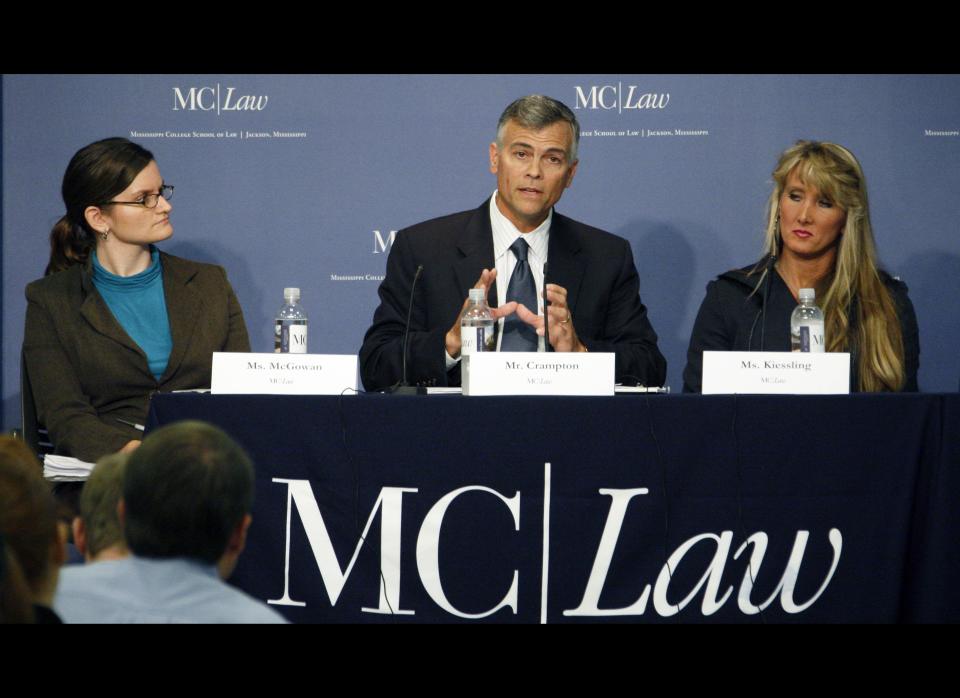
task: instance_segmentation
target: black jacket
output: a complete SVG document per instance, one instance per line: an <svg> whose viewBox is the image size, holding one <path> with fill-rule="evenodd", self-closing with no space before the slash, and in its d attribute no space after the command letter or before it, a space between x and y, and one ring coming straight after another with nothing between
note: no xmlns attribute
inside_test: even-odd
<svg viewBox="0 0 960 698"><path fill-rule="evenodd" d="M781 277L771 265L767 279L758 287L767 258L757 264L737 270L728 271L709 283L692 332L684 375L684 392L701 392L703 350L730 351L790 351L790 317L797 303ZM881 271L881 278L894 300L900 322L905 351L905 391L918 391L917 374L919 364L919 334L917 322L906 284ZM851 390L855 391L858 384L858 355L855 347L851 347ZM766 313L762 313L765 294L767 305ZM851 332L856 327L851 320Z"/></svg>
<svg viewBox="0 0 960 698"><path fill-rule="evenodd" d="M488 199L479 208L427 221L398 232L388 259L386 277L379 288L380 302L359 353L362 381L367 390L383 390L400 380L402 373L402 342L414 276L419 264L424 270L415 290L407 353L407 382L422 385L461 385L459 364L448 373L445 364L445 335L456 320L471 287L480 276L482 269L495 267ZM657 347L657 339L639 295L639 280L628 241L571 219L554 211L549 237L549 281L565 287L568 293L568 302L577 334L589 351L616 353L616 380L630 381L637 380L647 385L663 385L667 363ZM496 305L497 291L495 283L489 294L491 305Z"/></svg>

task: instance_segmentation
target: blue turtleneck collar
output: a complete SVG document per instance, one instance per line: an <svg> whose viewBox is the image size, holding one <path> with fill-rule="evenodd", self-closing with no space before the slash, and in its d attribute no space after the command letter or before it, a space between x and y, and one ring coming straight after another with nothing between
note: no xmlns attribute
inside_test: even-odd
<svg viewBox="0 0 960 698"><path fill-rule="evenodd" d="M104 289L118 291L140 289L148 286L158 278L162 272L159 257L159 250L151 244L150 248L151 256L151 264L143 271L130 277L123 277L109 272L100 264L96 252L92 252L92 260L93 280L99 289Z"/></svg>

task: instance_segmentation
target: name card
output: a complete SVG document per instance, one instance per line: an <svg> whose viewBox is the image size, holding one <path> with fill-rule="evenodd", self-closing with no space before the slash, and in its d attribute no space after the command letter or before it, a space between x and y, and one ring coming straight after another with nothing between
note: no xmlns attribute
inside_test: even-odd
<svg viewBox="0 0 960 698"><path fill-rule="evenodd" d="M850 353L758 352L703 351L702 394L848 394L850 390Z"/></svg>
<svg viewBox="0 0 960 698"><path fill-rule="evenodd" d="M576 396L610 396L614 395L615 355L611 353L484 352L464 356L462 370L463 395L476 396L537 395Z"/></svg>
<svg viewBox="0 0 960 698"><path fill-rule="evenodd" d="M356 391L358 384L358 357L354 355L299 354L283 353L239 353L215 352L213 356L211 388L211 394L277 394L300 395L339 395L348 389Z"/></svg>

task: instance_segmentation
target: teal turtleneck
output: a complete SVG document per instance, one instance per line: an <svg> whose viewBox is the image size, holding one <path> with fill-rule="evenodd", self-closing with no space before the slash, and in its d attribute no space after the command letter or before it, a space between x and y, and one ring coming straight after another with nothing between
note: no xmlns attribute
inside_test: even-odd
<svg viewBox="0 0 960 698"><path fill-rule="evenodd" d="M147 358L150 371L158 381L166 369L172 347L172 338L166 306L159 252L151 245L151 263L146 270L130 277L121 277L106 270L100 263L95 251L92 256L93 284L104 300L115 318L130 337L143 351Z"/></svg>

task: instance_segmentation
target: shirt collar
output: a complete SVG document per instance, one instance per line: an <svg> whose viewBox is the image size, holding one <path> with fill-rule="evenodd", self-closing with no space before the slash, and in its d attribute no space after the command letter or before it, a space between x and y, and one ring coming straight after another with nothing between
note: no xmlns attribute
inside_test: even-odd
<svg viewBox="0 0 960 698"><path fill-rule="evenodd" d="M505 254L516 239L522 236L538 259L546 260L549 237L549 231L552 221L553 208L550 210L547 217L535 230L528 233L521 233L514 225L499 209L496 204L497 194L496 190L490 200L490 215L494 246L494 260L498 259Z"/></svg>
<svg viewBox="0 0 960 698"><path fill-rule="evenodd" d="M95 250L91 253L92 265L92 279L98 287L114 290L134 290L148 287L161 276L161 267L158 250L154 245L150 245L151 259L150 265L143 271L135 275L127 277L116 275L106 270L100 263Z"/></svg>

